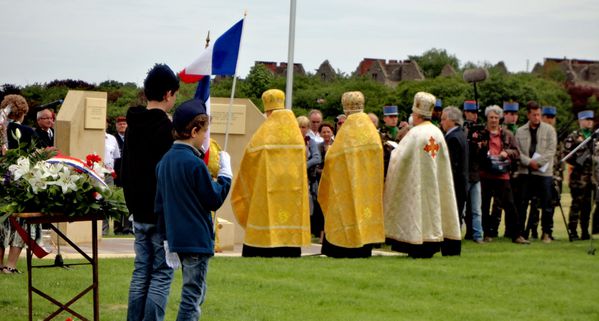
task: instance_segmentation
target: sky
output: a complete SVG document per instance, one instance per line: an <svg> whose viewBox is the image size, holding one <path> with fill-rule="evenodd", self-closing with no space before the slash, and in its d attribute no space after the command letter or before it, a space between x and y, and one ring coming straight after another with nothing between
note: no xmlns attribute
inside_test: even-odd
<svg viewBox="0 0 599 321"><path fill-rule="evenodd" d="M209 29L213 41L247 13L238 64L238 76L244 78L256 61L286 62L288 57L290 0L197 0L147 1L0 0L0 85L7 83L22 86L35 83L44 83L56 79L77 79L93 83L112 80L142 84L148 70L155 62L166 63L177 72L192 62L204 48L206 35ZM364 57L405 60L410 55L419 55L432 48L444 49L459 59L461 64L467 62L495 64L503 60L510 72L530 70L545 57L599 60L599 0L423 0L419 1L347 0L297 0L294 62L302 63L306 72L314 72L326 58L335 69L350 74Z"/></svg>

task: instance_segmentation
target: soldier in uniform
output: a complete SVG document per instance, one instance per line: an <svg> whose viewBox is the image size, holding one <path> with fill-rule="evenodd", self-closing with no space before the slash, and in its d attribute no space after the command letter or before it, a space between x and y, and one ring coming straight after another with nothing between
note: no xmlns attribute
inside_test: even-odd
<svg viewBox="0 0 599 321"><path fill-rule="evenodd" d="M563 143L558 142L556 149L556 153L554 158L553 169L553 181L552 198L551 198L553 206L560 206L562 189L563 176L564 166L561 160L561 156L563 152ZM555 128L556 126L556 119L557 111L556 107L552 106L544 106L542 110L542 121L551 125ZM538 225L538 218L536 224L532 226L536 232L536 228ZM552 240L554 238L551 236Z"/></svg>
<svg viewBox="0 0 599 321"><path fill-rule="evenodd" d="M408 126L402 121L402 128L398 127L398 106L383 106L383 119L384 123L379 130L383 147L384 168L385 178L386 176L387 170L391 153L395 147L387 142L393 142L398 143L403 135L405 135L404 131L406 131Z"/></svg>
<svg viewBox="0 0 599 321"><path fill-rule="evenodd" d="M504 102L503 105L504 115L503 124L503 128L511 131L515 135L518 128L518 118L519 102Z"/></svg>
<svg viewBox="0 0 599 321"><path fill-rule="evenodd" d="M569 232L573 240L579 239L577 231L578 224L580 221L581 233L580 239L590 239L588 228L592 201L591 200L594 188L592 180L592 144L586 144L566 161L572 166L569 183L572 200L568 226ZM573 132L567 137L564 143L564 147L563 156L567 155L586 139L592 135L594 113L590 110L586 110L578 113L578 118L580 129Z"/></svg>
<svg viewBox="0 0 599 321"><path fill-rule="evenodd" d="M479 169L479 152L480 132L484 129L483 125L478 123L478 107L476 101L465 101L463 105L464 111L464 128L466 132L469 152L468 153L469 157L468 164L468 187L467 204L465 216L466 230L465 239L472 240L477 243L483 243L482 215L481 202L482 202Z"/></svg>
<svg viewBox="0 0 599 321"><path fill-rule="evenodd" d="M441 118L443 109L442 106L442 100L440 99L436 99L435 105L432 114L431 122L436 126L441 129Z"/></svg>

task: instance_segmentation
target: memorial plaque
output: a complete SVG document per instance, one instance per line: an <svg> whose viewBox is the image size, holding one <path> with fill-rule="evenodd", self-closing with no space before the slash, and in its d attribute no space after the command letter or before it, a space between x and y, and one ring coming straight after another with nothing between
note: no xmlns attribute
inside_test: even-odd
<svg viewBox="0 0 599 321"><path fill-rule="evenodd" d="M84 129L99 129L104 130L106 123L106 107L107 103L106 99L96 98L91 98L87 97L85 101L85 114Z"/></svg>
<svg viewBox="0 0 599 321"><path fill-rule="evenodd" d="M211 133L219 133L224 134L226 130L226 124L228 117L228 112L229 104L223 104L211 103L210 108L211 117L210 130ZM231 120L229 124L229 134L245 134L246 114L246 105L233 104L231 107Z"/></svg>

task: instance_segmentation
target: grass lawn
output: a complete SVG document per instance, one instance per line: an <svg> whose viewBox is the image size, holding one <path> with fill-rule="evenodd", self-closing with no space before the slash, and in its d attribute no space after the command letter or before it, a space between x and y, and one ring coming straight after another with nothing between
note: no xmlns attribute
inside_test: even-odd
<svg viewBox="0 0 599 321"><path fill-rule="evenodd" d="M405 257L375 257L368 259L333 259L321 257L306 257L299 259L217 258L211 259L208 276L208 295L203 307L203 320L223 321L228 320L282 320L362 320L366 321L391 320L599 320L599 256L587 255L588 241L568 242L561 214L557 208L554 220L556 241L550 244L535 241L530 245L516 245L505 239L498 239L492 243L479 245L469 241L463 241L462 257L442 257L438 254L431 260L416 260ZM128 290L134 259L100 259L100 314L102 320L126 320ZM64 302L91 283L91 267L77 266L70 269L34 269L34 284ZM0 275L0 321L27 320L27 275ZM166 320L175 320L180 298L181 272L177 270L169 301ZM57 309L39 296L34 295L34 320L39 320ZM92 317L90 293L73 308L87 317ZM564 194L564 210L568 216L570 201L568 195ZM71 314L63 313L54 320L65 320ZM18 268L25 271L25 260L21 259ZM35 265L48 263L35 259Z"/></svg>
<svg viewBox="0 0 599 321"><path fill-rule="evenodd" d="M587 254L588 242L568 242L562 239L551 244L534 243L528 246L515 245L506 240L480 245L465 241L462 256L446 258L438 255L429 260L416 260L405 257L377 257L356 260L309 257L298 259L267 259L215 258L210 262L207 299L203 307L203 320L496 320L599 320L599 257ZM101 259L100 267L101 320L125 320L128 288L133 264L133 259ZM70 270L60 269L38 269L34 271L34 284L66 301L68 295L86 287L91 279L90 267L78 266ZM0 275L0 320L27 320L26 274L16 275ZM168 305L167 320L175 320L180 296L181 274L177 271ZM34 294L35 320L55 309ZM91 316L91 293L75 308L86 316ZM64 320L71 315L63 313L55 320ZM26 269L22 259L19 268Z"/></svg>

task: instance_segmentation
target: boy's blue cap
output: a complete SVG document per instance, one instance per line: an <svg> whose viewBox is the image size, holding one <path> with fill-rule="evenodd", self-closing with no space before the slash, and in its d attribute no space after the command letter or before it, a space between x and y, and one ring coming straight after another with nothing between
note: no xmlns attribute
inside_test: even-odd
<svg viewBox="0 0 599 321"><path fill-rule="evenodd" d="M504 112L518 112L519 108L519 103L517 102L504 102L503 104L503 108Z"/></svg>
<svg viewBox="0 0 599 321"><path fill-rule="evenodd" d="M557 112L556 107L552 106L544 106L542 109L542 115L545 116L556 116Z"/></svg>
<svg viewBox="0 0 599 321"><path fill-rule="evenodd" d="M175 111L173 117L173 127L179 132L184 131L186 126L198 115L203 114L207 114L205 104L202 100L198 99L192 99L182 103Z"/></svg>
<svg viewBox="0 0 599 321"><path fill-rule="evenodd" d="M394 105L390 106L384 106L383 108L383 112L384 116L397 115L398 115L398 107Z"/></svg>
<svg viewBox="0 0 599 321"><path fill-rule="evenodd" d="M468 100L463 103L464 111L477 111L478 109L476 102L477 101L472 100Z"/></svg>
<svg viewBox="0 0 599 321"><path fill-rule="evenodd" d="M578 118L579 120L586 119L594 119L594 114L592 110L586 110L578 113Z"/></svg>
<svg viewBox="0 0 599 321"><path fill-rule="evenodd" d="M442 107L442 101L441 99L437 99L435 103L435 107L433 108L437 109L441 109Z"/></svg>

